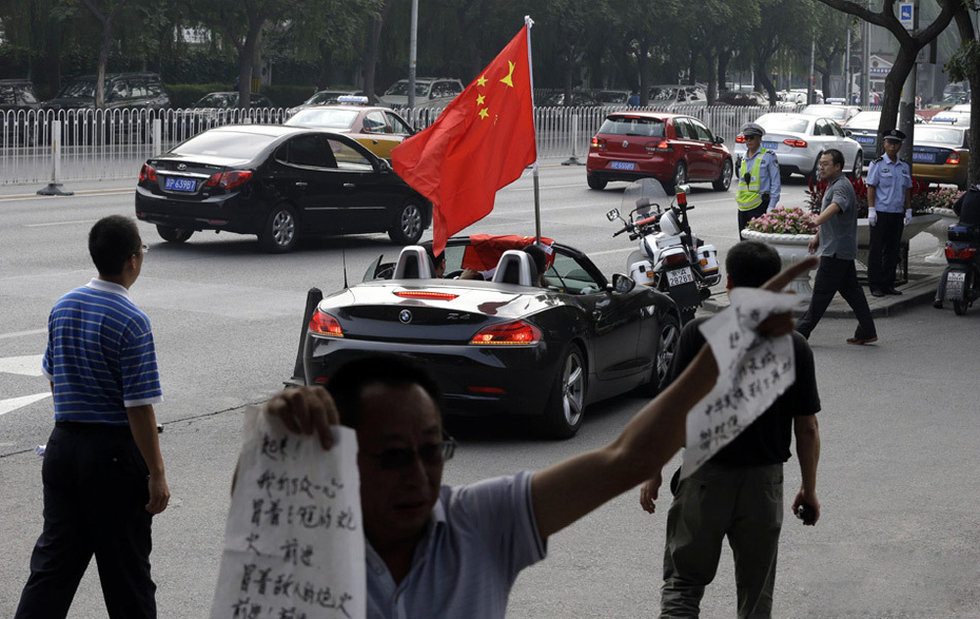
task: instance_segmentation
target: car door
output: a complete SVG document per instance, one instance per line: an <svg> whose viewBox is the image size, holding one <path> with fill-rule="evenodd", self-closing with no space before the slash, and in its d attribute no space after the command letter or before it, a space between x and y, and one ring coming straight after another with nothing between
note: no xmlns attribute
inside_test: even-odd
<svg viewBox="0 0 980 619"><path fill-rule="evenodd" d="M545 280L550 284L556 284L575 298L572 300L584 309L588 321L592 350L592 361L596 375L601 380L612 380L625 377L636 372L643 364L637 357L641 310L633 295L605 290L605 279L588 260L566 253L562 248L556 248L552 267L545 273Z"/></svg>
<svg viewBox="0 0 980 619"><path fill-rule="evenodd" d="M675 150L680 150L679 156L686 162L688 179L690 180L702 177L703 159L701 152L700 144L697 140L697 133L689 118L683 117L675 117L673 123L678 140L672 145Z"/></svg>
<svg viewBox="0 0 980 619"><path fill-rule="evenodd" d="M403 137L395 135L386 115L383 110L371 110L364 115L361 134L357 140L377 156L391 160L391 150L402 141Z"/></svg>
<svg viewBox="0 0 980 619"><path fill-rule="evenodd" d="M353 140L345 140L335 137L322 136L334 161L334 166L317 171L317 186L323 188L323 193L317 196L316 213L326 232L335 233L370 232L387 230L391 219L393 206L399 206L407 190L392 172L384 173L381 169L381 162Z"/></svg>

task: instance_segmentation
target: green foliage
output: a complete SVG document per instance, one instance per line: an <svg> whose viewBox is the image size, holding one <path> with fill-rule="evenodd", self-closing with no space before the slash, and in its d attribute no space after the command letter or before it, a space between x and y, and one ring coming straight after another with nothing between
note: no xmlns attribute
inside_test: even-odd
<svg viewBox="0 0 980 619"><path fill-rule="evenodd" d="M975 39L963 41L959 48L945 65L945 69L951 81L956 82L970 79L975 76L980 68L980 42Z"/></svg>

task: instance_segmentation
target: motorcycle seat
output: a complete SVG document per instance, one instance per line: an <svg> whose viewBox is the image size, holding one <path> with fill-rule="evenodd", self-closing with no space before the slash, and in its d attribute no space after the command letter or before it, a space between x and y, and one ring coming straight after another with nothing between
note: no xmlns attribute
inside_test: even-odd
<svg viewBox="0 0 980 619"><path fill-rule="evenodd" d="M947 238L951 241L958 241L976 243L980 243L980 225L976 224L970 224L958 223L949 226L947 230Z"/></svg>

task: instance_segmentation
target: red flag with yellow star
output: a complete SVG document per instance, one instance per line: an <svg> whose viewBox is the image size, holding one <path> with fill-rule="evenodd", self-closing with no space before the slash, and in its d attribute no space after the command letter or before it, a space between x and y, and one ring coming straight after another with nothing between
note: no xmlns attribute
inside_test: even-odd
<svg viewBox="0 0 980 619"><path fill-rule="evenodd" d="M520 32L469 86L448 105L433 125L406 140L391 151L394 171L411 186L433 203L433 251L442 252L448 237L486 216L492 210L496 191L520 177L523 170L536 160L536 151L527 38L529 29L526 25Z"/></svg>

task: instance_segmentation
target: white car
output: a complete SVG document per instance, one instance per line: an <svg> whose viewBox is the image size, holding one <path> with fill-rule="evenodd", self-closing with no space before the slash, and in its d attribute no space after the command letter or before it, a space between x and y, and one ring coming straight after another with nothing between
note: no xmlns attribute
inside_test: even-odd
<svg viewBox="0 0 980 619"><path fill-rule="evenodd" d="M860 106L847 105L836 103L808 104L801 112L803 114L831 118L842 126L849 120L861 112Z"/></svg>
<svg viewBox="0 0 980 619"><path fill-rule="evenodd" d="M835 148L841 151L845 159L844 170L853 176L861 176L864 163L861 143L845 135L844 131L833 119L803 114L774 112L765 114L754 121L767 131L762 139L762 146L775 152L779 161L781 177L785 180L794 172L809 177L815 176L820 155L829 148ZM736 174L745 155L744 139L741 135L736 138L733 151L736 158Z"/></svg>
<svg viewBox="0 0 980 619"><path fill-rule="evenodd" d="M417 77L415 81L415 103L417 107L424 104L429 105L445 106L464 90L464 86L460 80L452 78ZM408 106L409 80L403 78L394 84L379 98L383 103L396 109Z"/></svg>

